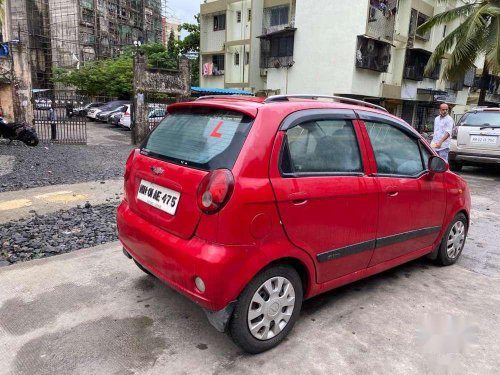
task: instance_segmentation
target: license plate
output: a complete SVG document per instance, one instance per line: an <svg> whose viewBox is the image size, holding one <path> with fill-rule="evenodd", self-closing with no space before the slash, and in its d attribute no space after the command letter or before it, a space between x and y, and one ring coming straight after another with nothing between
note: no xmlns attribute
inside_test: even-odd
<svg viewBox="0 0 500 375"><path fill-rule="evenodd" d="M179 203L180 197L180 193L165 187L149 182L143 179L140 184L137 196L137 199L142 201L171 215L175 215L176 210Z"/></svg>
<svg viewBox="0 0 500 375"><path fill-rule="evenodd" d="M497 137L495 136L485 136L475 135L471 135L470 142L472 144L480 144L491 145L495 145L497 141Z"/></svg>

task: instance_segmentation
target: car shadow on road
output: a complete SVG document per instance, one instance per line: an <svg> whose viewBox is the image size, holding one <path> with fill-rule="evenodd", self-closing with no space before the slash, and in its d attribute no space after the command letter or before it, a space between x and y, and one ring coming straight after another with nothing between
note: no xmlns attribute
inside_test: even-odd
<svg viewBox="0 0 500 375"><path fill-rule="evenodd" d="M320 313L323 309L331 307L335 304L350 298L357 293L363 292L369 294L365 299L373 295L376 290L384 287L389 282L404 280L418 277L420 273L428 272L431 268L440 268L427 258L420 258L410 262L369 277L332 290L304 301L301 314L307 317L311 317Z"/></svg>

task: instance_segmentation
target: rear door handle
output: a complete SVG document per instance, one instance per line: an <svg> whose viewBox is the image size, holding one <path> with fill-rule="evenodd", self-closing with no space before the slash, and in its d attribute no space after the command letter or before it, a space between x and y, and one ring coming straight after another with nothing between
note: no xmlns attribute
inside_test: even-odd
<svg viewBox="0 0 500 375"><path fill-rule="evenodd" d="M384 188L384 190L388 196L394 197L398 195L398 191L396 186L388 186Z"/></svg>
<svg viewBox="0 0 500 375"><path fill-rule="evenodd" d="M307 201L309 197L307 193L303 192L296 192L298 193L293 193L288 196L292 203L296 205L298 205L305 204Z"/></svg>

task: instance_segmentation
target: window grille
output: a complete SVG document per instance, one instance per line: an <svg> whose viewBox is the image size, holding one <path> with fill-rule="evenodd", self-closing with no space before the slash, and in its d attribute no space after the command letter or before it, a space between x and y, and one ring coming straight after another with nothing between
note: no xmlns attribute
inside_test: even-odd
<svg viewBox="0 0 500 375"><path fill-rule="evenodd" d="M391 58L390 51L390 44L362 36L358 36L356 55L356 67L366 69L382 72L387 72Z"/></svg>
<svg viewBox="0 0 500 375"><path fill-rule="evenodd" d="M224 55L214 55L212 56L213 70L213 75L220 75L224 73L225 66L225 62Z"/></svg>
<svg viewBox="0 0 500 375"><path fill-rule="evenodd" d="M226 15L224 14L219 14L221 15L216 15L215 14L213 22L214 21L213 25L214 25L213 29L214 31L218 31L225 30L226 19Z"/></svg>

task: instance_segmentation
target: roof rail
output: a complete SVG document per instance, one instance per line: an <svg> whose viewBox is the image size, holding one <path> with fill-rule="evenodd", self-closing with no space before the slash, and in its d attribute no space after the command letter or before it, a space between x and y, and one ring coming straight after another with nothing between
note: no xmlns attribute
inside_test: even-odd
<svg viewBox="0 0 500 375"><path fill-rule="evenodd" d="M221 99L228 98L235 99L248 100L248 98L252 98L255 96L247 95L243 95L236 94L232 95L210 95L202 96L198 97L195 101L203 100L208 99L216 99L223 98Z"/></svg>
<svg viewBox="0 0 500 375"><path fill-rule="evenodd" d="M349 103L372 108L378 109L385 112L388 112L387 109L381 106L377 105L361 100L338 96L315 95L305 94L294 94L292 95L277 95L268 97L264 102L266 103L286 101L289 101L289 98L306 99L317 100L315 99L321 98L332 99L336 101L341 102Z"/></svg>

